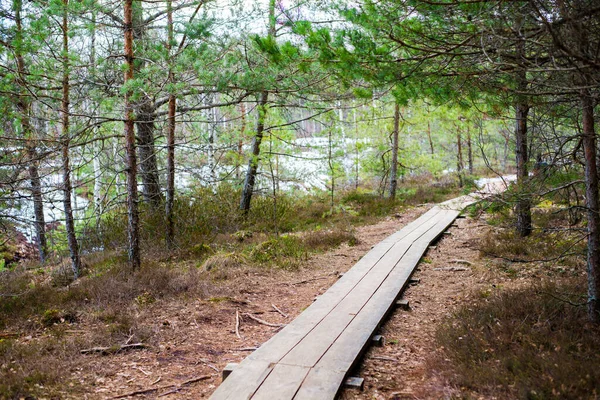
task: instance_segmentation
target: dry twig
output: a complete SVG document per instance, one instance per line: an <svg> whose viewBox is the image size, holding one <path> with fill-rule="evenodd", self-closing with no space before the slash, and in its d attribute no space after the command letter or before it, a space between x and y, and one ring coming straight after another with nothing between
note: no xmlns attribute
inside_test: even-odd
<svg viewBox="0 0 600 400"><path fill-rule="evenodd" d="M248 313L245 313L244 315L259 323L267 326L272 327L280 328L286 326L286 324L282 324L270 323L254 316Z"/></svg>
<svg viewBox="0 0 600 400"><path fill-rule="evenodd" d="M79 352L82 354L97 353L108 354L112 354L117 353L124 350L135 349L141 349L147 347L142 343L135 343L133 344L127 344L108 347L95 347L87 349L84 349Z"/></svg>
<svg viewBox="0 0 600 400"><path fill-rule="evenodd" d="M200 381L209 379L213 376L209 375L203 375L183 382L178 384L171 384L162 386L155 388L151 388L133 391L113 397L113 399L118 399L138 395L150 393L161 390L171 388L175 388L171 392L162 394L158 397L169 394L175 391L179 391L182 387ZM159 378L155 383L158 382Z"/></svg>
<svg viewBox="0 0 600 400"><path fill-rule="evenodd" d="M288 316L288 315L281 311L276 305L272 303L271 306L272 304L273 309L283 316L285 318L289 317Z"/></svg>

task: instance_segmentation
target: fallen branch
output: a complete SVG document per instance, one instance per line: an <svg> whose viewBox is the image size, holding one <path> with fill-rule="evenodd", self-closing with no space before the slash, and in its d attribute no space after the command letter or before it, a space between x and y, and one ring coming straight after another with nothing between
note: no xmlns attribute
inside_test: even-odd
<svg viewBox="0 0 600 400"><path fill-rule="evenodd" d="M254 316L248 313L245 313L244 315L259 323L267 326L272 327L280 328L286 326L286 324L282 324L270 323Z"/></svg>
<svg viewBox="0 0 600 400"><path fill-rule="evenodd" d="M246 348L233 349L233 351L254 351L258 349L258 347L244 347Z"/></svg>
<svg viewBox="0 0 600 400"><path fill-rule="evenodd" d="M462 267L441 267L439 268L433 268L434 271L453 271L451 272L458 271L470 271L470 268Z"/></svg>
<svg viewBox="0 0 600 400"><path fill-rule="evenodd" d="M150 393L165 389L172 388L176 391L180 390L184 386L204 380L209 379L213 376L209 375L203 375L183 382L179 384L171 384L158 387L139 390L134 391L123 394L113 397L113 399L118 399L138 395ZM160 395L163 396L170 393Z"/></svg>
<svg viewBox="0 0 600 400"><path fill-rule="evenodd" d="M451 260L448 262L452 263L468 265L470 266L474 264L473 263L467 260L457 259L453 259L455 260Z"/></svg>
<svg viewBox="0 0 600 400"><path fill-rule="evenodd" d="M314 281L318 280L325 279L333 275L337 275L338 274L337 270L336 272L322 276L320 276L313 278L307 279L300 281L288 284L288 285L295 286L293 285L298 285Z"/></svg>
<svg viewBox="0 0 600 400"><path fill-rule="evenodd" d="M272 304L273 309L283 316L285 318L289 317L288 316L288 315L281 311L276 305L272 303L271 306Z"/></svg>
<svg viewBox="0 0 600 400"><path fill-rule="evenodd" d="M201 358L199 361L200 362L217 372L217 373L220 372L218 368L217 368L213 365L208 362L210 361Z"/></svg>
<svg viewBox="0 0 600 400"><path fill-rule="evenodd" d="M87 349L84 349L79 352L82 354L97 353L108 354L112 354L117 353L124 350L135 349L141 349L147 347L142 343L136 343L130 344L119 345L108 347L95 347Z"/></svg>

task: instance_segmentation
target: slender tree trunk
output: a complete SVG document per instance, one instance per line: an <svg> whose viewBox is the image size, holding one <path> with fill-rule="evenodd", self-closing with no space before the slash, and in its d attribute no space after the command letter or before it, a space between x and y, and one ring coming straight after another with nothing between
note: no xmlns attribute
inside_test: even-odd
<svg viewBox="0 0 600 400"><path fill-rule="evenodd" d="M334 205L335 183L335 171L333 161L333 154L332 147L333 149L332 136L332 129L329 129L328 134L328 165L330 170L331 176L330 199L330 210L333 215L334 209Z"/></svg>
<svg viewBox="0 0 600 400"><path fill-rule="evenodd" d="M150 96L143 94L139 100L134 104L134 108L136 119L135 124L137 128L137 149L139 157L139 169L140 175L143 185L143 197L145 202L149 204L154 208L160 207L163 201L160 184L156 154L155 140L154 133L155 129L156 111L153 100ZM141 0L134 0L132 4L132 29L133 39L137 44L138 48L144 48L147 40L146 35L146 25L143 19L143 9ZM143 59L138 59L134 66L134 74L138 74L144 67L145 63Z"/></svg>
<svg viewBox="0 0 600 400"><path fill-rule="evenodd" d="M462 140L460 128L457 125L457 172L459 180L459 187L463 187L464 186L463 177L463 163L462 144Z"/></svg>
<svg viewBox="0 0 600 400"><path fill-rule="evenodd" d="M245 180L240 204L240 208L246 215L249 211L259 163L260 147L264 133L265 121L267 110L266 106L268 99L268 92L264 91L261 95L258 106L258 116L256 134L253 139L252 144L252 149Z"/></svg>
<svg viewBox="0 0 600 400"><path fill-rule="evenodd" d="M469 174L473 176L473 160L472 141L471 134L469 125L468 127L467 125L467 139L468 159L468 164Z"/></svg>
<svg viewBox="0 0 600 400"><path fill-rule="evenodd" d="M588 284L588 309L589 317L593 322L600 323L600 300L598 297L600 293L600 215L599 192L597 163L597 155L596 136L594 124L594 111L593 100L588 89L581 89L580 97L582 105L583 145L585 157L586 204L588 221L587 225L588 237L587 262Z"/></svg>
<svg viewBox="0 0 600 400"><path fill-rule="evenodd" d="M355 102L353 99L353 118L354 126L355 156L355 190L357 190L359 186L359 168L360 164L359 149L358 125L357 122L357 112Z"/></svg>
<svg viewBox="0 0 600 400"><path fill-rule="evenodd" d="M47 246L47 242L45 230L45 220L42 193L41 180L39 174L37 155L37 152L33 148L28 151L30 162L28 170L31 187L31 192L33 200L35 222L34 223L36 235L36 244L37 244L40 261L43 263L45 262L48 254Z"/></svg>
<svg viewBox="0 0 600 400"><path fill-rule="evenodd" d="M31 192L34 209L34 224L36 239L40 261L44 263L47 257L47 242L45 230L45 223L41 180L39 174L39 157L36 148L34 136L34 130L32 129L30 117L31 113L31 103L28 97L26 79L27 73L23 56L23 32L21 12L22 10L22 0L14 0L13 4L15 15L15 26L16 30L15 37L17 44L15 47L15 56L17 64L17 81L20 91L20 95L16 105L19 112L23 135L26 141L26 150L29 164L28 169L29 180L31 185Z"/></svg>
<svg viewBox="0 0 600 400"><path fill-rule="evenodd" d="M79 247L76 236L71 199L72 194L71 175L69 160L70 136L69 127L69 98L70 92L69 69L70 69L69 62L68 21L68 0L63 0L63 16L62 21L63 43L63 52L62 56L63 70L62 89L63 93L62 102L62 152L63 186L63 199L65 219L65 225L71 261L71 266L75 280L79 277L81 266L79 251Z"/></svg>
<svg viewBox="0 0 600 400"><path fill-rule="evenodd" d="M103 212L102 184L103 172L101 166L100 157L104 146L104 142L98 142L92 146L94 146L94 156L92 164L94 173L94 187L93 196L95 211L97 218L100 218ZM95 4L92 4L91 24L90 41L90 56L89 60L90 68L90 74L94 80L95 79L96 73L96 13ZM95 138L97 129L92 127L92 133Z"/></svg>
<svg viewBox="0 0 600 400"><path fill-rule="evenodd" d="M245 215L249 212L252 196L257 174L259 161L260 147L264 133L266 116L267 112L268 92L266 90L261 92L258 108L258 116L256 133L252 143L252 151L248 166L247 172L244 184L240 207ZM276 0L269 0L269 7L268 36L274 39L276 34L276 27L275 6Z"/></svg>
<svg viewBox="0 0 600 400"><path fill-rule="evenodd" d="M509 139L508 135L504 135L504 147L503 151L502 168L503 171L506 171L508 163L509 147Z"/></svg>
<svg viewBox="0 0 600 400"><path fill-rule="evenodd" d="M515 111L516 127L515 132L516 146L517 183L519 190L519 194L516 205L515 211L517 218L517 232L521 237L525 237L531 234L532 230L531 209L531 202L527 187L528 175L528 170L527 163L529 158L528 149L528 115L530 108L527 99L523 94L527 92L528 84L525 67L521 65L521 69L516 72L517 89L518 93L516 97ZM518 16L518 18L515 30L518 35L516 46L517 59L519 63L525 64L526 49L525 48L525 40L522 35L521 31L523 23L521 16Z"/></svg>
<svg viewBox="0 0 600 400"><path fill-rule="evenodd" d="M516 155L517 177L517 184L521 190L516 204L517 230L520 236L524 237L530 235L532 230L531 211L531 203L526 189L528 178L528 169L527 165L528 159L527 136L527 119L529 107L526 103L516 104Z"/></svg>
<svg viewBox="0 0 600 400"><path fill-rule="evenodd" d="M427 133L430 147L430 151L432 156L434 155L434 147L432 139L430 122L429 120L427 123Z"/></svg>
<svg viewBox="0 0 600 400"><path fill-rule="evenodd" d="M396 101L394 111L394 124L392 136L392 155L390 177L390 184L389 193L390 199L395 200L396 196L397 185L398 165L398 142L399 132L400 110L399 104Z"/></svg>
<svg viewBox="0 0 600 400"><path fill-rule="evenodd" d="M137 184L137 169L136 148L134 126L134 115L133 104L131 100L132 94L130 88L125 95L125 127L124 131L126 143L127 177L127 198L128 220L128 239L129 243L128 250L129 263L133 270L139 269L141 263L140 254L139 231L138 195ZM124 0L124 20L125 24L124 39L124 51L126 62L126 68L124 76L124 86L134 78L134 61L132 16L133 0Z"/></svg>
<svg viewBox="0 0 600 400"><path fill-rule="evenodd" d="M143 184L143 193L144 201L157 209L162 203L162 198L157 163L154 133L155 127L155 109L151 99L147 96L143 96L141 102L136 105L137 127L137 139L139 158L140 177Z"/></svg>
<svg viewBox="0 0 600 400"><path fill-rule="evenodd" d="M211 184L214 188L217 183L216 168L215 145L217 122L217 113L216 107L211 107L217 102L216 95L209 96L210 103L206 105L212 105L207 111L208 129L208 163L210 174L210 180Z"/></svg>
<svg viewBox="0 0 600 400"><path fill-rule="evenodd" d="M176 98L173 92L174 88L171 88L168 105L167 132L167 186L165 212L166 212L166 242L169 249L174 249L174 218L173 211L175 191L175 134L176 122L175 118L176 114ZM167 4L168 14L167 12L168 23L167 46L169 59L172 57L171 53L172 43L174 39L172 7L172 1L168 0ZM171 85L174 85L175 79L172 65L170 65L168 78Z"/></svg>
<svg viewBox="0 0 600 400"><path fill-rule="evenodd" d="M243 102L240 105L240 120L241 118L240 136L238 142L237 150L238 154L236 161L236 180L239 181L241 174L241 162L243 154L243 146L244 138L246 127L246 115L245 106Z"/></svg>

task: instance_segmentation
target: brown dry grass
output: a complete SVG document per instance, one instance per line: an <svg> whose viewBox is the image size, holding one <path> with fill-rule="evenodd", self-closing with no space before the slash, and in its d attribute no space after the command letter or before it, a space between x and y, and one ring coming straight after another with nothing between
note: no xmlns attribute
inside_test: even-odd
<svg viewBox="0 0 600 400"><path fill-rule="evenodd" d="M521 289L500 291L475 306L463 307L438 330L438 342L445 349L432 368L438 368L442 365L450 382L466 393L473 392L486 397L539 399L566 398L596 399L600 392L600 328L589 323L587 319L586 307L572 304L585 303L584 284L581 280L565 280L558 284L551 282L530 285Z"/></svg>

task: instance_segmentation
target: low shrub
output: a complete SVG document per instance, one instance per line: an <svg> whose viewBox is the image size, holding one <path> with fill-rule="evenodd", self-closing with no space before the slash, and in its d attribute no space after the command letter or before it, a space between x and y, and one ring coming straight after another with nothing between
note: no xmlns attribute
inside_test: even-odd
<svg viewBox="0 0 600 400"><path fill-rule="evenodd" d="M518 290L495 291L475 304L466 305L444 323L437 333L437 341L444 351L432 359L431 369L443 369L451 383L460 388L464 392L474 392L476 397L539 399L570 398L596 398L600 392L600 328L588 322L585 304L584 282L577 280L559 284L547 283Z"/></svg>

